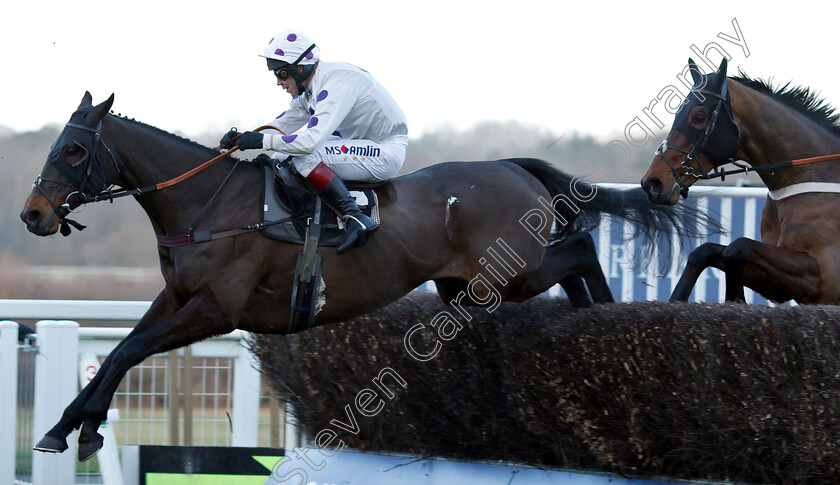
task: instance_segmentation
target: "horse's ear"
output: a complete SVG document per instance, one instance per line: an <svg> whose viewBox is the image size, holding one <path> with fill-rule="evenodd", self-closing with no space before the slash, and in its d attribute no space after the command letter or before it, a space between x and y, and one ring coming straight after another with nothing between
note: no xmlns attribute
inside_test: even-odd
<svg viewBox="0 0 840 485"><path fill-rule="evenodd" d="M700 70L692 58L688 58L688 66L695 85L696 86L700 85L702 81L702 74Z"/></svg>
<svg viewBox="0 0 840 485"><path fill-rule="evenodd" d="M89 91L86 91L83 97L79 106L79 108L90 106L92 105L92 96Z"/></svg>
<svg viewBox="0 0 840 485"><path fill-rule="evenodd" d="M718 72L719 75L723 75L723 77L726 77L727 69L728 65L728 61L726 57L727 56L723 56L721 63L719 67Z"/></svg>
<svg viewBox="0 0 840 485"><path fill-rule="evenodd" d="M710 89L718 91L722 90L723 86L727 79L727 72L728 62L726 57L724 56L722 60L718 70L713 77L713 80L708 88Z"/></svg>
<svg viewBox="0 0 840 485"><path fill-rule="evenodd" d="M98 122L103 119L105 115L109 112L113 104L114 100L114 94L112 93L110 97L106 100L100 104L93 108L93 109L89 114L85 116L85 120L88 124L92 125Z"/></svg>

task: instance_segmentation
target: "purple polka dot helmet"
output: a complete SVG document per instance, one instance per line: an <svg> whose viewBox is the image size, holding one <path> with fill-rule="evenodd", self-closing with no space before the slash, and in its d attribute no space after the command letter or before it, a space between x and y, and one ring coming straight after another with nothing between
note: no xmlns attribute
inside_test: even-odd
<svg viewBox="0 0 840 485"><path fill-rule="evenodd" d="M320 50L308 35L298 30L291 29L283 32L272 38L260 56L267 58L288 63L290 65L311 65L316 63L319 59Z"/></svg>

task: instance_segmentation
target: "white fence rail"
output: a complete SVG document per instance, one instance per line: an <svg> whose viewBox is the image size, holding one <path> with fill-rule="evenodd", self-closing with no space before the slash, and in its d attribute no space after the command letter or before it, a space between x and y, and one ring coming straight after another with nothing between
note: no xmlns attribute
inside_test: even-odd
<svg viewBox="0 0 840 485"><path fill-rule="evenodd" d="M15 471L16 465L15 442L17 423L18 355L18 324L10 321L0 321L0 483L7 483L11 484L15 482Z"/></svg>
<svg viewBox="0 0 840 485"><path fill-rule="evenodd" d="M632 233L632 228L618 220L605 220L593 232L602 268L616 300L621 301L664 301L669 298L678 281L685 263L684 259L678 261L676 251L668 272L662 276L655 265L642 269L635 268L634 264L639 258L640 246L638 242L628 238ZM690 197L679 204L689 204L702 212L717 217L724 231L703 240L696 240L687 245L685 255L692 249L706 241L727 245L739 237L760 239L759 228L763 206L768 192L766 188L750 187L731 187L693 186L690 192ZM724 301L725 291L723 273L715 268L702 272L689 301L702 302ZM747 288L745 292L746 303L767 305L768 301ZM598 184L598 186L626 190L641 190L636 184ZM555 294L560 291L558 287L552 290ZM654 262L657 255L654 248Z"/></svg>
<svg viewBox="0 0 840 485"><path fill-rule="evenodd" d="M38 348L35 375L35 396L33 416L33 438L37 440L58 420L64 409L78 394L79 357L89 353L103 358L130 332L131 328L82 328L74 320L138 320L149 306L149 302L10 300L0 300L0 318L10 319L0 322L0 435L0 483L15 483L15 448L17 404L18 324L10 320L34 320L50 318L36 322ZM191 355L196 358L220 358L233 360L233 376L230 446L257 446L260 393L260 377L256 362L244 344L247 333L235 331L227 335L194 344ZM32 484L74 483L76 468L75 434L67 438L70 449L61 454L46 454L33 452L32 469Z"/></svg>

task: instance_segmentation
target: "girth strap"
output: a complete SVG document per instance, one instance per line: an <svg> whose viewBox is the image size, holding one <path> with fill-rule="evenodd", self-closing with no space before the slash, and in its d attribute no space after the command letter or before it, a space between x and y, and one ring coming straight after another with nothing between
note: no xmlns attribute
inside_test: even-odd
<svg viewBox="0 0 840 485"><path fill-rule="evenodd" d="M320 223L322 207L320 198L316 198L313 216L307 227L303 251L298 254L291 299L287 333L296 333L310 328L318 311L316 307L318 288L321 279L320 275L321 255L317 254L321 230Z"/></svg>

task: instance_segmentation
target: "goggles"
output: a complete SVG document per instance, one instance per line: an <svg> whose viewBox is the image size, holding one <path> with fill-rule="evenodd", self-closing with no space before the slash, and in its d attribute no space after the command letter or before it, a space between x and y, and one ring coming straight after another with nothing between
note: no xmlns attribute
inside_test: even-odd
<svg viewBox="0 0 840 485"><path fill-rule="evenodd" d="M269 58L267 59L269 68L274 74L277 79L281 80L285 80L290 76L294 77L294 70L305 57L308 54L314 49L316 45L312 44L292 63L290 64L284 61ZM278 67L277 64L281 64Z"/></svg>
<svg viewBox="0 0 840 485"><path fill-rule="evenodd" d="M292 71L291 66L284 66L272 70L276 78L282 81L286 80L290 75L291 77Z"/></svg>

